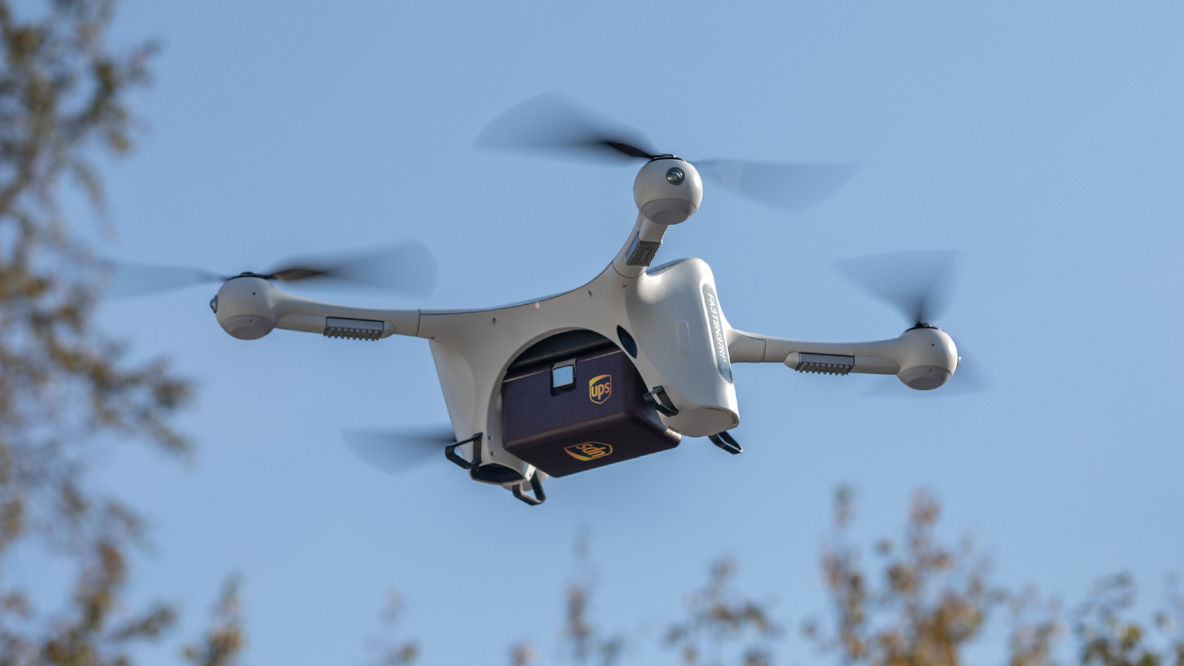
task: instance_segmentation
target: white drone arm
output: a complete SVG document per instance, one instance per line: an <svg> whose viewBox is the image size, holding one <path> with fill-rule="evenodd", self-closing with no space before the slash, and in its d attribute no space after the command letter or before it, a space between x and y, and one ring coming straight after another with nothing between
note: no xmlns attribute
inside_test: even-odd
<svg viewBox="0 0 1184 666"><path fill-rule="evenodd" d="M898 338L871 342L839 343L802 341L754 334L732 329L729 336L729 352L733 363L748 362L752 363L777 362L801 372L844 375L849 373L894 374L912 388L923 390L935 388L945 383L956 370L960 359L955 344L949 335L937 328L925 326L907 330Z"/></svg>
<svg viewBox="0 0 1184 666"><path fill-rule="evenodd" d="M697 211L702 198L703 188L701 176L693 165L670 154L652 159L640 169L634 183L634 198L639 210L638 218L628 240L611 265L619 275L626 278L637 278L652 262L661 245L667 228L685 221Z"/></svg>
<svg viewBox="0 0 1184 666"><path fill-rule="evenodd" d="M396 310L350 307L309 300L283 292L261 277L243 276L229 279L210 303L221 326L232 336L241 339L257 339L277 328L322 334L328 337L363 339L379 339L395 334L415 336L419 333L420 310Z"/></svg>

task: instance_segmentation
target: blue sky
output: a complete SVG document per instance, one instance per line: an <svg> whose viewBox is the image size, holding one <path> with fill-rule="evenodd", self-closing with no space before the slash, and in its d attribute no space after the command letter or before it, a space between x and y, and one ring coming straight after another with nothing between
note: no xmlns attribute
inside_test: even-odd
<svg viewBox="0 0 1184 666"><path fill-rule="evenodd" d="M939 324L965 344L964 361L991 378L991 391L970 396L874 396L867 391L894 378L800 376L778 364L735 368L745 455L732 457L692 438L673 451L549 483L547 505L532 510L445 463L393 478L363 465L340 443L342 429L441 423L448 417L423 340L341 341L281 331L253 343L230 339L207 307L214 286L105 305L102 324L134 341L137 355L166 354L199 385L199 400L180 420L199 448L197 462L187 469L127 446L105 459L101 482L144 507L156 526L154 549L143 559L136 595L180 600L193 630L226 572L244 575L251 664L361 662L387 588L400 589L409 606L401 630L423 642L425 664L499 663L513 641L553 642L577 534L587 528L601 579L598 615L610 629L657 628L678 615L684 593L704 582L710 560L728 554L741 561L740 588L769 600L789 625L825 609L817 565L836 486L858 490L861 535L896 534L913 489L929 488L944 502L946 535L972 534L996 559L1000 581L1034 585L1073 603L1097 576L1130 569L1149 591L1183 567L1179 354L1184 91L1179 33L1184 7L1170 2L822 3L329 3L128 2L118 14L116 40L160 39L155 86L134 96L146 128L136 155L107 169L115 238L100 242L100 252L124 260L201 266L224 272L259 270L288 255L418 238L436 254L442 277L426 300L319 291L317 295L365 305L435 308L497 305L571 289L600 272L623 243L637 213L630 192L635 169L553 162L469 150L478 132L503 109L552 89L648 131L664 149L686 156L859 162L857 178L824 205L790 217L707 187L699 214L668 234L658 261L697 255L713 266L721 304L734 327L784 337L843 341L895 337L907 324L831 268L841 258L906 249L956 249L965 256L955 303ZM784 651L801 663L811 653L791 640Z"/></svg>

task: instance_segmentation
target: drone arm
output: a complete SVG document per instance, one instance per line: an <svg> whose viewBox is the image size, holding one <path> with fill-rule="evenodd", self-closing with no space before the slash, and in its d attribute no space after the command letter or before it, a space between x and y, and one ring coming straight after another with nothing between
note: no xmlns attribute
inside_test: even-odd
<svg viewBox="0 0 1184 666"><path fill-rule="evenodd" d="M643 214L639 214L634 227L629 236L627 241L613 261L613 268L621 276L627 278L637 278L651 264L658 249L661 245L667 226L656 223L647 218Z"/></svg>
<svg viewBox="0 0 1184 666"><path fill-rule="evenodd" d="M418 334L420 310L393 310L351 307L294 298L281 303L282 307L277 308L279 316L276 322L276 328L322 334L332 337L384 338L394 334L414 336Z"/></svg>
<svg viewBox="0 0 1184 666"><path fill-rule="evenodd" d="M760 363L764 362L783 363L796 370L802 362L802 354L820 356L833 356L836 363L850 364L850 372L877 374L896 374L900 369L900 363L909 346L903 336L893 340L853 343L813 342L766 336L734 330L729 343L729 352L733 363Z"/></svg>
<svg viewBox="0 0 1184 666"><path fill-rule="evenodd" d="M767 337L759 335L748 333L735 329L728 329L727 335L729 355L732 363L753 363L770 362L766 357L767 345Z"/></svg>
<svg viewBox="0 0 1184 666"><path fill-rule="evenodd" d="M733 330L729 336L729 350L732 362L777 362L799 371L841 375L851 373L894 374L911 387L920 389L935 388L945 382L957 368L959 361L957 350L951 338L938 328L919 327L908 330L896 339L867 342L845 343L813 342L765 336Z"/></svg>
<svg viewBox="0 0 1184 666"><path fill-rule="evenodd" d="M419 332L420 310L394 310L352 307L313 301L288 294L274 287L268 280L257 277L239 277L228 280L211 303L220 324L231 336L242 339L257 339L278 328L322 334L328 337L364 339L380 339L394 334L416 336Z"/></svg>

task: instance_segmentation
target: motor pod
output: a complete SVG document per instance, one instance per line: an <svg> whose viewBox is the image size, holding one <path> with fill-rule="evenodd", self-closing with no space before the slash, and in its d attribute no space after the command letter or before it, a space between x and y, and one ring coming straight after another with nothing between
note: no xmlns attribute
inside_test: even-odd
<svg viewBox="0 0 1184 666"><path fill-rule="evenodd" d="M931 390L944 385L950 378L958 366L959 358L955 344L948 334L935 327L925 325L910 329L901 336L900 340L905 343L899 362L901 368L897 375L902 382L911 388L918 390Z"/></svg>
<svg viewBox="0 0 1184 666"><path fill-rule="evenodd" d="M275 318L272 312L271 295L274 289L268 281L260 277L248 276L239 276L225 282L211 303L219 323L227 333L236 338L246 340L258 339L270 333L275 328Z"/></svg>
<svg viewBox="0 0 1184 666"><path fill-rule="evenodd" d="M659 225L671 225L683 222L696 212L701 202L703 189L701 177L693 165L677 157L670 156L656 158L643 165L634 182L634 197L641 214Z"/></svg>

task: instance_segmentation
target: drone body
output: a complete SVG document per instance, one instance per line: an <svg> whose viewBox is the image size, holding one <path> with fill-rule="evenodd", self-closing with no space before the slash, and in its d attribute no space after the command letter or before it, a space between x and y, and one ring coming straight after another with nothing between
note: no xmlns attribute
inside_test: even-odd
<svg viewBox="0 0 1184 666"><path fill-rule="evenodd" d="M634 196L640 213L626 241L611 263L590 282L563 294L493 309L445 311L354 308L302 299L277 289L266 276L248 273L227 280L211 304L223 329L241 339L258 339L277 327L334 337L375 340L397 334L429 340L456 441L445 449L448 458L467 470L474 480L501 485L531 505L545 500L542 483L549 474L560 476L676 445L681 437L706 437L731 454L743 450L727 432L741 423L732 374L732 363L775 362L803 372L895 374L910 387L927 390L945 384L960 362L954 343L943 331L921 322L897 338L869 343L811 343L742 332L732 327L723 313L711 268L700 259L685 259L650 268L666 232L696 213L704 190L697 167L671 155L640 155L649 158L635 179ZM547 382L533 393L521 393L527 382Z"/></svg>

